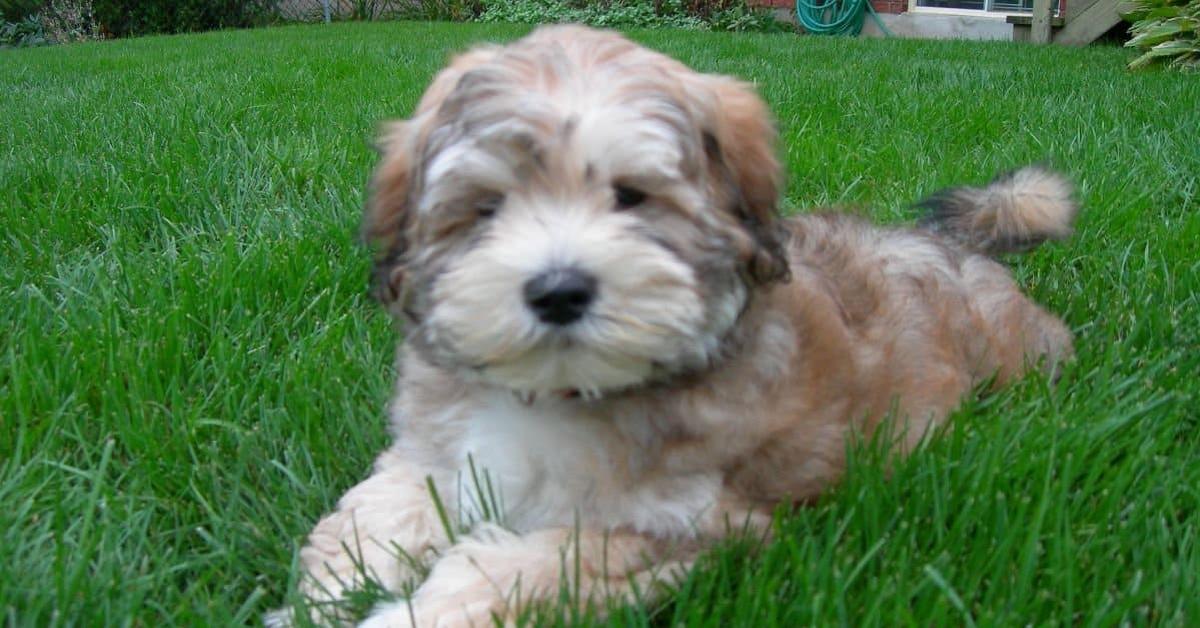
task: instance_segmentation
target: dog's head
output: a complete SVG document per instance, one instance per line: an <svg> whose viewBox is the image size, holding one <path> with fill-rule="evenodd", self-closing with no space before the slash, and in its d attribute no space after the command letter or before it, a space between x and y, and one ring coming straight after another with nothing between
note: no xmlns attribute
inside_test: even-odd
<svg viewBox="0 0 1200 628"><path fill-rule="evenodd" d="M766 107L749 87L731 78L701 74L615 34L576 27L544 28L509 46L478 49L459 57L436 77L410 120L392 124L385 132L365 218L365 236L377 247L376 282L381 299L408 322L408 341L429 361L519 392L577 391L593 396L708 366L755 290L789 276L776 204L780 177L774 150L775 133Z"/></svg>

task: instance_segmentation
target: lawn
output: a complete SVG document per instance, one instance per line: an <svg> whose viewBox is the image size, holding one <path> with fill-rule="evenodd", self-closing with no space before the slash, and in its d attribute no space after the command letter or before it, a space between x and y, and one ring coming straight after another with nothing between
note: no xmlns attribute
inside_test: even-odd
<svg viewBox="0 0 1200 628"><path fill-rule="evenodd" d="M376 122L407 114L446 55L477 40L517 38L524 27L396 23L297 27L130 40L0 53L0 623L7 625L219 625L252 623L287 596L296 548L317 517L360 478L386 439L382 410L390 390L395 331L366 293L368 255L354 240ZM781 514L777 542L753 556L737 546L717 551L665 606L627 609L613 621L629 625L973 624L1200 624L1200 76L1123 70L1131 54L1116 48L1069 49L998 43L875 41L643 31L636 38L702 69L754 79L779 116L791 211L839 203L895 224L914 220L908 203L944 184L976 182L1023 162L1047 160L1077 180L1085 209L1076 238L1013 261L1023 285L1078 332L1078 359L1055 386L1034 379L964 407L950 432L887 474L872 451L858 451L848 480L818 505Z"/></svg>

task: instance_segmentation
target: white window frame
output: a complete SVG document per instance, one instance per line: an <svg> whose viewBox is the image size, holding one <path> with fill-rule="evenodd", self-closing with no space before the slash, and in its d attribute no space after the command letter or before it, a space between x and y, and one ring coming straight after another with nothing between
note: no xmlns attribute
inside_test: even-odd
<svg viewBox="0 0 1200 628"><path fill-rule="evenodd" d="M917 5L918 0L908 0L908 12L922 14L929 14L953 16L992 17L1003 20L1010 16L1030 16L1028 12L993 11L974 9L967 9L940 7L926 7ZM1053 16L1060 16L1061 1L1055 1ZM986 5L994 0L984 0Z"/></svg>

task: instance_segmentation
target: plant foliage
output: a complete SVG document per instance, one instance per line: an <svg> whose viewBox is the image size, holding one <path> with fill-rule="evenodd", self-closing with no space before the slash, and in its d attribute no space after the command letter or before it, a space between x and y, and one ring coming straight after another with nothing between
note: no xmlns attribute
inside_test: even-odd
<svg viewBox="0 0 1200 628"><path fill-rule="evenodd" d="M43 0L0 0L0 19L6 22L19 22L31 16L35 15L44 4Z"/></svg>
<svg viewBox="0 0 1200 628"><path fill-rule="evenodd" d="M611 28L675 28L735 32L778 32L795 30L790 23L779 21L767 10L750 6L746 0L343 0L334 3L333 18L343 20L371 21L384 19L535 24L573 22ZM256 26L275 20L311 21L323 15L319 0L286 5L276 0L0 0L0 15L4 20L1 45L17 45L16 41L55 43L55 33L82 30L62 26L80 24L93 26L96 36L126 37L158 33L176 33ZM55 24L47 25L45 17L77 14L87 15L86 21L56 18ZM32 29L34 22L23 23L26 17L41 18L41 30L49 34L40 39ZM87 11L50 10L58 4L87 6ZM72 36L67 41L96 37Z"/></svg>
<svg viewBox="0 0 1200 628"><path fill-rule="evenodd" d="M95 18L92 0L49 0L38 14L48 39L55 43L66 43L102 39L102 32Z"/></svg>
<svg viewBox="0 0 1200 628"><path fill-rule="evenodd" d="M483 5L482 0L418 0L420 1L404 2L401 6L391 12L394 17L401 19L431 21L444 21L463 22L476 20L483 11Z"/></svg>
<svg viewBox="0 0 1200 628"><path fill-rule="evenodd" d="M257 25L265 21L269 4L262 0L95 0L94 7L95 16L106 32L117 37L131 36L155 33L170 33L191 32L224 28L239 28Z"/></svg>
<svg viewBox="0 0 1200 628"><path fill-rule="evenodd" d="M8 2L0 4L0 11L6 12L0 24L0 48L38 46L101 39L102 34L93 14L91 0L40 0L36 2Z"/></svg>
<svg viewBox="0 0 1200 628"><path fill-rule="evenodd" d="M28 15L19 20L0 22L0 48L27 47L46 45L53 43L47 37L41 21L36 15Z"/></svg>
<svg viewBox="0 0 1200 628"><path fill-rule="evenodd" d="M1188 70L1200 70L1200 0L1135 0L1134 9L1121 17L1133 24L1131 31L1132 37L1125 45L1142 51L1141 55L1128 64L1131 69L1141 68L1157 63L1164 63L1169 67Z"/></svg>
<svg viewBox="0 0 1200 628"><path fill-rule="evenodd" d="M572 22L612 28L680 28L700 30L771 32L789 30L790 25L777 20L766 10L752 8L743 0L482 0L483 9L477 19L482 22L541 23L555 23Z"/></svg>

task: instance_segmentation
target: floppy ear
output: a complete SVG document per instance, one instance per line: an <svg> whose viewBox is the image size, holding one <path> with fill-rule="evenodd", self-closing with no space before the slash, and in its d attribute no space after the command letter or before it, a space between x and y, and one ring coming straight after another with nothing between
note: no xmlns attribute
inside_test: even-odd
<svg viewBox="0 0 1200 628"><path fill-rule="evenodd" d="M411 186L414 144L410 121L387 123L376 145L381 157L370 182L362 227L362 236L365 242L375 249L375 257L372 275L373 293L383 304L390 305L402 296L405 256L410 240L411 222Z"/></svg>
<svg viewBox="0 0 1200 628"><path fill-rule="evenodd" d="M433 80L420 99L412 119L386 123L375 146L381 157L370 181L362 228L362 238L376 251L372 278L373 293L385 306L390 306L403 296L408 248L413 244L414 222L411 206L414 201L413 183L422 137L438 115L437 110L453 92L466 72L494 58L499 48L492 46L482 46L456 56Z"/></svg>
<svg viewBox="0 0 1200 628"><path fill-rule="evenodd" d="M790 270L786 252L787 232L778 214L777 206L782 177L775 151L776 131L769 110L750 85L728 77L706 76L708 88L713 95L713 110L703 137L705 150L713 173L725 185L727 206L750 239L742 244L742 256L749 278L760 284L790 280Z"/></svg>

